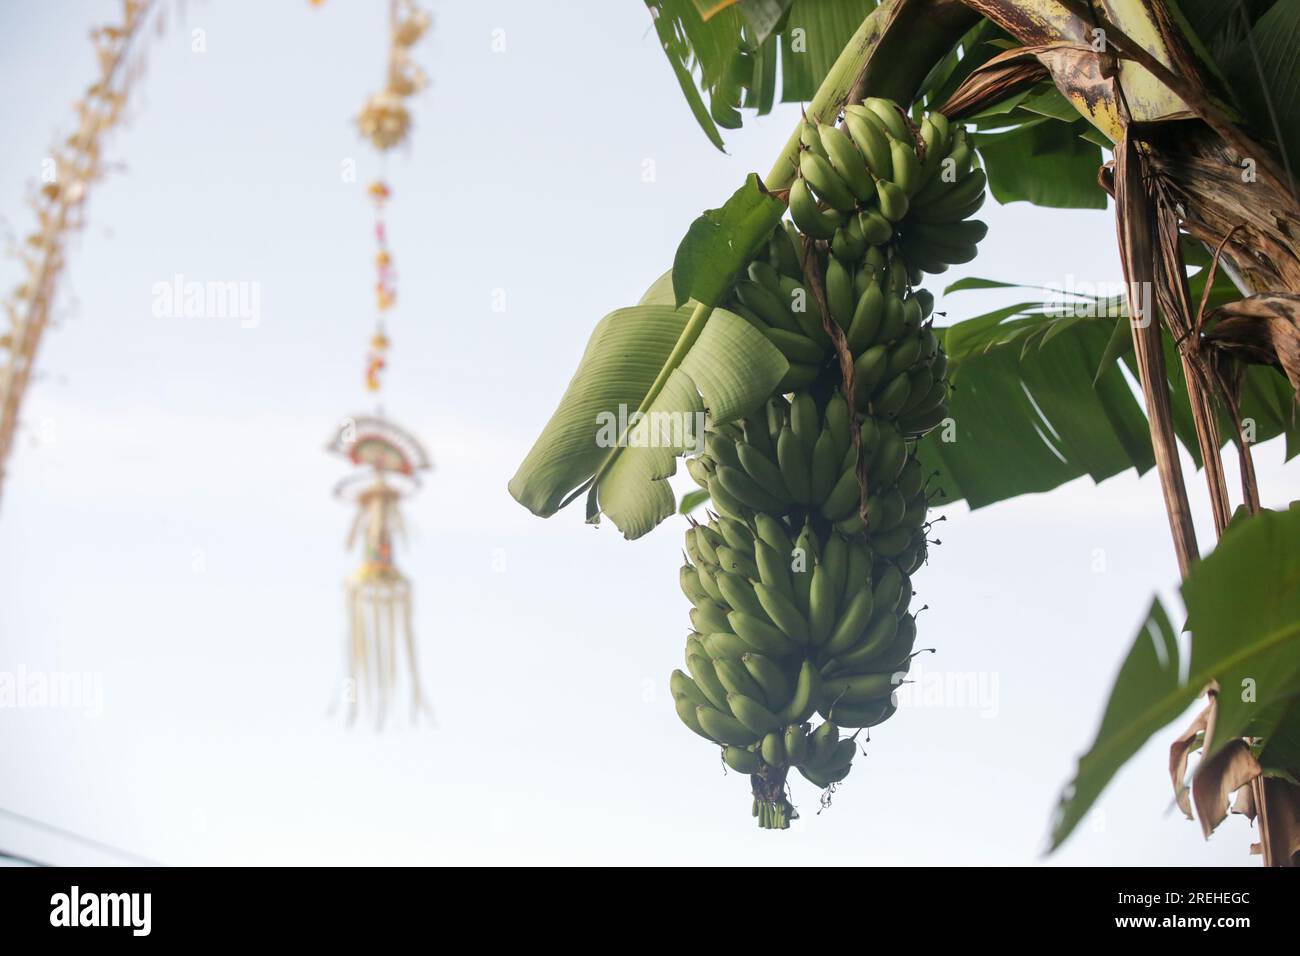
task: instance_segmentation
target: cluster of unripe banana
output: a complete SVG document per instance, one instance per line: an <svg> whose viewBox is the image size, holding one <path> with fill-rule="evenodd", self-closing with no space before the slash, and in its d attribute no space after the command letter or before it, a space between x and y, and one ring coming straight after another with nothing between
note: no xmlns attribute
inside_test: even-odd
<svg viewBox="0 0 1300 956"><path fill-rule="evenodd" d="M915 456L915 441L947 415L947 359L929 322L934 297L915 286L928 265L909 256L912 215L942 209L973 210L983 198L983 176L973 180L966 134L935 114L924 118L917 136L896 106L888 104L898 124L880 115L882 100L847 108L848 135L841 128L806 126L800 177L789 193L794 225L782 223L725 305L759 329L790 359L790 371L763 409L738 423L715 426L708 433L703 453L685 461L692 478L711 495L712 515L688 529L680 585L692 605L685 670L674 671L670 683L678 715L691 730L722 747L722 758L733 770L750 775L754 814L764 828L786 828L797 815L788 799L786 777L792 767L821 789L831 788L848 776L857 748L857 733L886 721L895 711L893 691L908 672L916 636L911 577L927 557L927 476ZM852 152L861 174L849 189L846 153L833 163L835 136ZM956 177L935 178L943 158L955 158ZM975 196L953 207L953 192L964 193L976 182Z"/></svg>
<svg viewBox="0 0 1300 956"><path fill-rule="evenodd" d="M982 169L974 168L975 150L964 127L953 127L941 113L926 114L916 131L900 106L886 99L872 98L845 108L843 126L804 123L801 133L800 176L791 186L788 205L795 224L807 235L830 242L834 250L846 249L851 260L853 250L865 245L880 247L891 243L905 263L914 284L920 282L920 272L941 273L951 264L971 262L988 228L982 221L969 219L983 204L987 177Z"/></svg>

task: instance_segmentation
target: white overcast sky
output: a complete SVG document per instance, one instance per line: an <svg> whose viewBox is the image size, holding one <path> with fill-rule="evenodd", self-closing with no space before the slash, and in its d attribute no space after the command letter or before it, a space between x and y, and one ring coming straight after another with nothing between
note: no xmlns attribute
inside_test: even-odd
<svg viewBox="0 0 1300 956"><path fill-rule="evenodd" d="M416 103L412 147L390 159L390 235L400 279L385 410L425 440L438 468L406 513L414 538L400 559L416 585L416 621L437 727L347 730L325 713L342 665L342 580L355 560L342 546L351 515L329 493L345 469L322 448L342 416L372 410L359 376L371 321L372 231L364 185L378 168L349 121L382 77L386 27L380 2L208 0L154 39L130 120L108 149L126 167L93 190L87 231L74 242L59 325L47 337L0 510L0 671L91 672L101 680L103 711L0 709L0 806L173 864L501 862L919 864L1040 862L1054 800L1095 731L1111 680L1155 591L1170 595L1178 577L1155 475L1088 482L971 513L949 508L930 567L917 575L926 674L977 681L985 700L906 708L880 729L825 813L809 783L794 783L803 818L784 834L755 829L744 779L721 773L716 753L678 723L666 688L688 625L677 581L681 522L627 544L612 526L586 527L577 508L542 522L512 502L505 484L556 403L597 319L636 298L666 266L692 217L726 197L750 170L766 171L799 112L791 105L728 136L729 155L718 154L695 126L638 2L437 2L435 31L417 50L434 83ZM93 71L87 28L118 13L119 3L55 0L1 5L0 214L18 236L31 224L20 198ZM1165 759L1172 725L1123 771L1069 844L1048 863L1248 864L1249 827L1234 817L1208 843L1172 809ZM962 272L1039 284L1118 280L1110 215L1046 212L1022 205L986 209L991 231L977 262ZM153 317L151 288L180 274L189 280L258 282L261 322ZM56 863L111 862L114 858L0 816L0 848ZM1280 445L1259 450L1266 502L1285 502ZM1009 300L989 292L941 301L954 319ZM1199 476L1192 482L1204 547L1210 535ZM359 182L341 181L345 160L356 159ZM192 52L192 30L205 30L206 52Z"/></svg>

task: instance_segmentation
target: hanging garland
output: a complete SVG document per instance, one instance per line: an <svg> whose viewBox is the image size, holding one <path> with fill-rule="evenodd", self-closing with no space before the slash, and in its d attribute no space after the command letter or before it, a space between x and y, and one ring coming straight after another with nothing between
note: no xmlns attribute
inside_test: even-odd
<svg viewBox="0 0 1300 956"><path fill-rule="evenodd" d="M427 85L427 77L410 56L410 49L431 26L431 16L409 0L389 0L390 44L385 87L367 101L357 119L359 131L383 156L390 150L406 141L411 127L411 116L405 101ZM368 192L375 209L375 235L378 249L376 257L376 319L366 363L365 380L367 389L372 392L380 391L390 343L385 330L385 316L396 303L395 276L388 244L384 216L386 205L392 194L389 185L381 178L371 183Z"/></svg>
<svg viewBox="0 0 1300 956"><path fill-rule="evenodd" d="M42 184L28 197L39 225L13 254L20 262L26 277L0 304L7 322L0 332L0 483L2 487L19 422L19 416L43 335L48 326L59 280L66 263L65 251L68 238L85 225L85 203L89 187L106 172L100 151L108 133L120 122L135 83L143 71L143 59L131 53L147 23L156 23L161 33L162 23L154 0L125 0L121 21L92 29L90 36L98 57L99 75L75 104L77 130L60 145L53 148L42 165Z"/></svg>
<svg viewBox="0 0 1300 956"><path fill-rule="evenodd" d="M399 502L419 489L418 472L431 468L427 455L415 438L385 419L381 414L349 418L330 449L361 469L338 485L336 494L354 502L357 512L347 544L361 544L363 562L347 581L348 638L346 645L347 676L343 697L350 723L364 704L371 705L377 726L383 726L392 694L399 682L398 661L403 655L411 690L411 718L430 711L419 682L413 626L410 583L394 564L394 541L403 531ZM368 99L357 119L358 129L384 159L388 151L406 141L412 126L406 100L428 84L425 75L410 57L410 49L430 27L432 17L409 0L389 0L390 44L385 88ZM385 213L393 191L381 176L366 190L374 208L376 316L365 364L364 381L368 393L380 393L390 345L385 321L396 303L396 274L388 241Z"/></svg>

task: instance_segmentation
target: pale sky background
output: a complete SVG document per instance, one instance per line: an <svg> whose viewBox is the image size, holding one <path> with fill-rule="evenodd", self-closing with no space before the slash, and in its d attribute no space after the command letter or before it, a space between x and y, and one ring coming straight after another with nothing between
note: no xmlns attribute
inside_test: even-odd
<svg viewBox="0 0 1300 956"><path fill-rule="evenodd" d="M438 468L406 512L414 534L400 561L414 582L424 681L437 709L438 726L347 729L325 713L342 669L342 580L357 560L342 547L351 514L329 492L347 468L322 450L342 416L372 410L360 374L371 323L372 231L365 186L378 166L349 121L382 80L386 21L379 1L207 0L149 42L149 70L108 152L126 168L95 187L64 285L64 320L47 336L0 509L0 670L93 672L102 680L103 711L0 709L0 805L170 864L504 863L1017 864L1040 862L1055 798L1094 734L1111 681L1155 590L1169 596L1178 577L1155 474L1074 485L974 512L950 507L929 567L917 575L926 674L976 675L991 696L980 704L907 707L877 731L829 810L818 815L816 789L795 777L801 820L783 834L757 831L744 778L721 773L716 752L680 725L666 688L688 625L677 581L682 525L676 518L637 543L584 525L578 508L542 522L508 497L506 483L557 401L597 319L637 297L666 266L692 217L727 197L749 170L766 171L799 112L791 105L728 135L729 156L716 152L693 122L639 2L434 2L435 30L416 50L434 83L416 102L412 147L390 159L390 237L400 278L385 410L425 440ZM87 28L119 15L116 1L1 3L0 214L19 237L32 222L20 199L94 69ZM1252 864L1248 824L1233 817L1208 843L1172 809L1165 753L1181 722L1162 733L1122 772L1053 864ZM1111 216L988 205L989 236L976 263L930 286L971 273L1038 284L1118 280ZM180 273L191 280L259 282L262 320L153 318L152 287ZM0 816L0 848L54 863L112 863L113 858ZM1281 445L1257 451L1266 504L1288 500ZM956 318L1009 301L995 293L970 293L940 302ZM1192 484L1203 548L1212 540L1200 476ZM193 29L206 30L206 53L191 52ZM339 176L346 159L358 162L357 183Z"/></svg>

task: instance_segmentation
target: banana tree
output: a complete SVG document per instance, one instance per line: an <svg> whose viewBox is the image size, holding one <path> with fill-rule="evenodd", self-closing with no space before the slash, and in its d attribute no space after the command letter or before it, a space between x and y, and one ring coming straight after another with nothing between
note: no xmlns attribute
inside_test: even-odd
<svg viewBox="0 0 1300 956"><path fill-rule="evenodd" d="M1181 0L645 0L660 42L690 109L712 143L780 101L805 103L808 118L833 122L846 103L877 95L968 122L994 198L1058 207L1113 208L1128 293L1112 308L1055 313L1024 304L942 329L952 383L951 424L960 440L931 432L917 454L940 475L945 497L978 507L1089 474L1096 482L1130 468L1158 471L1194 639L1189 676L1148 645L1173 646L1168 614L1157 604L1120 673L1097 738L1063 795L1053 833L1054 846L1064 840L1123 761L1204 691L1210 703L1196 724L1173 743L1171 765L1180 806L1191 812L1183 777L1189 752L1203 751L1190 791L1207 831L1222 818L1229 792L1259 821L1264 862L1284 866L1296 861L1300 755L1288 742L1300 738L1300 591L1294 570L1300 511L1262 515L1250 446L1284 435L1289 458L1300 448L1294 410L1300 375L1300 211L1290 157L1300 155L1299 4ZM801 154L797 129L765 179L752 179L723 206L693 223L668 274L634 307L604 319L558 412L510 486L519 501L546 516L585 489L590 519L603 511L632 538L646 532L674 510L665 479L684 448L594 448L585 431L593 411L619 401L640 411L705 407L720 422L741 414L783 377L780 356L719 304L780 216ZM1202 470L1221 544L1202 564L1179 456L1180 441ZM1237 520L1220 456L1229 442L1241 461ZM1140 406L1122 378L1125 364L1141 381ZM1234 696L1243 679L1253 688L1246 708ZM1239 586L1245 567L1254 586Z"/></svg>

